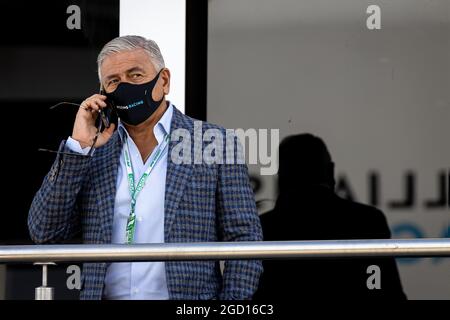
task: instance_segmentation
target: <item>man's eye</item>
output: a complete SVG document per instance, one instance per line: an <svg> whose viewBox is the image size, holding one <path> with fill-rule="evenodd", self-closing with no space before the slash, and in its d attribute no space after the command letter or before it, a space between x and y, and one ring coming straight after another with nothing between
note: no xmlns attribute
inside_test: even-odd
<svg viewBox="0 0 450 320"><path fill-rule="evenodd" d="M138 78L142 76L142 74L134 74L133 73L132 78Z"/></svg>
<svg viewBox="0 0 450 320"><path fill-rule="evenodd" d="M108 83L108 85L111 85L116 83L119 81L116 79L112 79L114 80L110 80Z"/></svg>

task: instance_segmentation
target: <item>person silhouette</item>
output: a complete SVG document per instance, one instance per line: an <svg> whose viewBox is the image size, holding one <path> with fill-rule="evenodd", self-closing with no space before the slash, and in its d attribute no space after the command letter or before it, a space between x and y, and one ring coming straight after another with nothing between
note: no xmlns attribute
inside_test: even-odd
<svg viewBox="0 0 450 320"><path fill-rule="evenodd" d="M311 134L299 134L284 138L279 147L279 159L278 182L279 193L274 209L260 216L265 241L300 240L376 239L390 239L390 231L384 214L376 208L340 198L335 192L334 165L331 156L323 140ZM340 299L406 299L401 283L396 263L394 258L375 258L353 258L281 260L267 260L263 262L264 270L254 299L309 299L313 298ZM379 267L379 288L368 285L371 274L367 269L373 265Z"/></svg>

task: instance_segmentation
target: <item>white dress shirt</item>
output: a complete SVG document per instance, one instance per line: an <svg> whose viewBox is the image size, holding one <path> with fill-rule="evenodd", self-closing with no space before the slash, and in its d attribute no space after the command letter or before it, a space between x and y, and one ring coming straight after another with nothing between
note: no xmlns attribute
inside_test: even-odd
<svg viewBox="0 0 450 320"><path fill-rule="evenodd" d="M162 300L169 299L164 262L142 262L124 263L111 263L107 270L105 280L104 295L105 299L135 299ZM151 172L147 179L144 187L138 195L136 206L136 228L134 238L134 243L164 243L164 205L168 150L167 146L162 156ZM125 232L130 210L131 199L129 189L126 168L122 152L117 177L113 225L112 232L112 243L119 244L125 244ZM152 152L145 164L137 147L120 121L118 127L120 137L123 141L126 135L130 151L130 155L136 183L148 167L157 147ZM173 110L171 103L154 128L154 133L159 146L166 134L170 134L170 129ZM89 151L89 147L82 149L77 141L69 137L66 144L71 150L85 154Z"/></svg>

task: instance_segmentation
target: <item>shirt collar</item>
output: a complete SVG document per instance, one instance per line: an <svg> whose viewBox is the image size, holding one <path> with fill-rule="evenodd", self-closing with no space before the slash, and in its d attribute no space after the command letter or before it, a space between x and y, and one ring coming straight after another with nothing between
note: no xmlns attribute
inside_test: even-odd
<svg viewBox="0 0 450 320"><path fill-rule="evenodd" d="M154 128L154 133L158 141L158 143L160 143L165 135L170 133L172 116L173 114L173 106L169 101L168 103L169 105L163 115L157 123ZM118 123L118 127L119 135L122 141L124 140L125 134L129 139L129 135L123 123L122 123L119 118Z"/></svg>

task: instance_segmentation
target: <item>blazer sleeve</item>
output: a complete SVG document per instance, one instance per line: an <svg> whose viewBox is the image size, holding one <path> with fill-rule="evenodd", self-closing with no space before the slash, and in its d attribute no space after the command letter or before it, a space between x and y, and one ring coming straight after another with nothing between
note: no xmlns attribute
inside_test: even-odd
<svg viewBox="0 0 450 320"><path fill-rule="evenodd" d="M222 241L263 241L261 226L256 207L253 191L250 184L248 173L248 169L245 163L239 163L235 164L221 164L219 167L218 182L216 200L219 236ZM224 300L244 300L251 299L258 286L259 278L263 269L261 260L226 260L223 275L223 284L219 299ZM238 140L234 137L235 150L242 150Z"/></svg>
<svg viewBox="0 0 450 320"><path fill-rule="evenodd" d="M46 175L40 188L33 199L28 216L28 226L30 235L33 241L38 244L63 242L70 239L80 228L79 212L78 211L77 198L88 170L91 157L85 157L62 154L58 153L56 159L47 175ZM70 150L63 141L59 148L59 152L77 153Z"/></svg>

